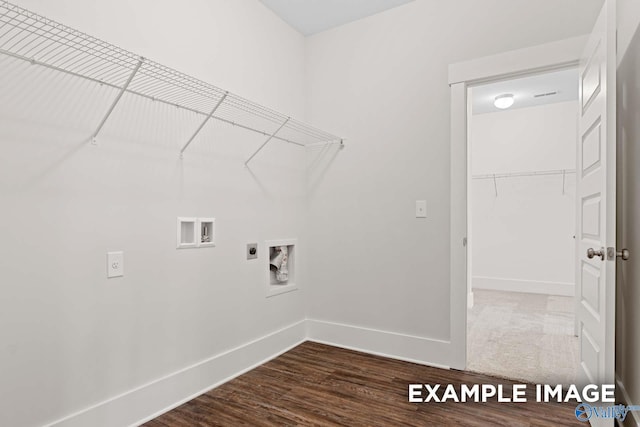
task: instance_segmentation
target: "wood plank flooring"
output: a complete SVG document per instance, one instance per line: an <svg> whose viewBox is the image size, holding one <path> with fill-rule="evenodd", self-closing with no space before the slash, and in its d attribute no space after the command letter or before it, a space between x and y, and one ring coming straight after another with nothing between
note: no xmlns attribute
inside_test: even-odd
<svg viewBox="0 0 640 427"><path fill-rule="evenodd" d="M310 342L306 342L277 358L146 423L146 427L276 426L504 426L517 427L550 426L585 426L573 416L576 404L536 403L531 385L527 403L499 403L492 399L486 403L408 403L408 385L413 383L430 384L504 384L510 391L512 382L474 373L438 369Z"/></svg>

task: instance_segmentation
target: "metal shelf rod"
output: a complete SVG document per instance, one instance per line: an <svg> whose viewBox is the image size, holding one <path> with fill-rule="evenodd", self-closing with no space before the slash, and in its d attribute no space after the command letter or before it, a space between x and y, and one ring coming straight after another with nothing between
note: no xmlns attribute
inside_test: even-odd
<svg viewBox="0 0 640 427"><path fill-rule="evenodd" d="M96 130L92 136L92 143L96 145L96 140L97 136L108 119L112 113L129 86L135 75L142 65L145 59L142 57L140 57L139 61L135 68L124 85L121 89L108 111L104 117Z"/></svg>
<svg viewBox="0 0 640 427"><path fill-rule="evenodd" d="M180 157L182 158L184 152L196 137L206 124L212 117L215 112L218 108L223 102L227 96L228 92L222 96L218 102L214 107L209 114L196 130L194 133L180 151Z"/></svg>
<svg viewBox="0 0 640 427"><path fill-rule="evenodd" d="M245 163L245 166L248 166L248 163L263 149L290 120L290 117L287 117L287 118L278 129L274 131L262 145L253 153Z"/></svg>

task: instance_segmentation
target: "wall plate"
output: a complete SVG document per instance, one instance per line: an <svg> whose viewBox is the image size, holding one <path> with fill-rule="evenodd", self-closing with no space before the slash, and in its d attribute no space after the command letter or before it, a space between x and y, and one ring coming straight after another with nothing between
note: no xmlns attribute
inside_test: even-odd
<svg viewBox="0 0 640 427"><path fill-rule="evenodd" d="M116 252L107 252L107 278L123 277L124 273L124 256L122 251Z"/></svg>

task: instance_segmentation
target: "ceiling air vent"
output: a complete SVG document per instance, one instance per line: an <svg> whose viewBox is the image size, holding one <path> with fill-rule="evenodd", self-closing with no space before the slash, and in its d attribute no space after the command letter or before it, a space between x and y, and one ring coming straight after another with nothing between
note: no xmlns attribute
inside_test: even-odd
<svg viewBox="0 0 640 427"><path fill-rule="evenodd" d="M556 95L558 92L556 91L552 91L554 92L549 92L545 93L537 94L532 97L537 98L538 98L550 96Z"/></svg>

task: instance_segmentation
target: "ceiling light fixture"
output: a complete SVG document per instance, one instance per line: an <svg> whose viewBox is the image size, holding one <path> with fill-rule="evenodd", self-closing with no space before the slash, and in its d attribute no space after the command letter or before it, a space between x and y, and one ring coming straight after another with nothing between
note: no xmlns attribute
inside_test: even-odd
<svg viewBox="0 0 640 427"><path fill-rule="evenodd" d="M503 95L496 96L495 99L494 104L496 108L502 109L506 109L510 107L514 104L514 95L512 94L501 94Z"/></svg>

